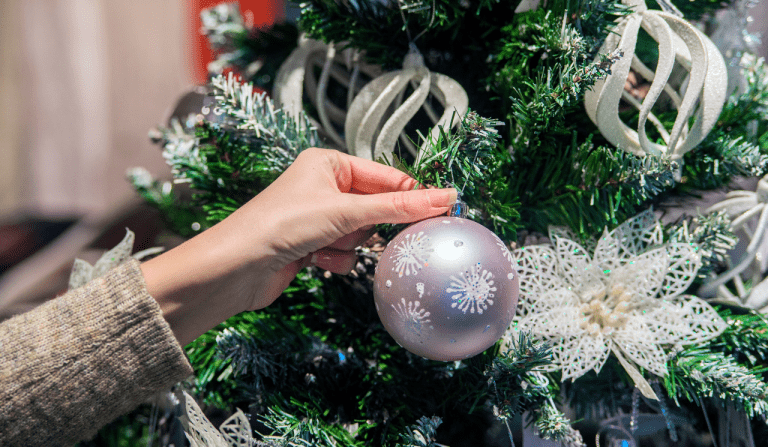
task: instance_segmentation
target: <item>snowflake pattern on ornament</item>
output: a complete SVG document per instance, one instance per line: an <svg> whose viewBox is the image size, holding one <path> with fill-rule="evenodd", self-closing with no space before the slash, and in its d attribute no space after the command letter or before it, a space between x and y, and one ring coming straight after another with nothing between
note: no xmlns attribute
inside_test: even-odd
<svg viewBox="0 0 768 447"><path fill-rule="evenodd" d="M500 249L505 258L512 264L514 265L515 261L515 260L513 256L509 250L504 242L495 234L493 234L494 237L496 241L496 244Z"/></svg>
<svg viewBox="0 0 768 447"><path fill-rule="evenodd" d="M406 302L405 298L401 298L401 302L396 305L391 305L397 314L406 329L410 332L420 335L424 326L432 321L429 318L430 312L419 308L421 302L415 301Z"/></svg>
<svg viewBox="0 0 768 447"><path fill-rule="evenodd" d="M446 292L451 293L456 293L450 297L454 301L450 307L457 308L466 314L468 309L472 314L476 312L480 314L494 303L492 299L497 288L493 286L494 282L492 273L482 268L481 264L477 263L460 273L460 279L453 275L450 278L452 281Z"/></svg>
<svg viewBox="0 0 768 447"><path fill-rule="evenodd" d="M429 237L424 237L424 231L417 234L406 234L405 239L398 244L395 248L393 256L395 259L395 265L392 269L397 272L399 277L412 275L416 275L421 268L428 265L428 259L430 255L434 250L431 245Z"/></svg>
<svg viewBox="0 0 768 447"><path fill-rule="evenodd" d="M504 242L495 234L492 235L495 237L497 246L501 249L503 255L511 265L513 272L515 268L516 261ZM513 280L515 276L515 273L511 272L507 274L508 279Z"/></svg>

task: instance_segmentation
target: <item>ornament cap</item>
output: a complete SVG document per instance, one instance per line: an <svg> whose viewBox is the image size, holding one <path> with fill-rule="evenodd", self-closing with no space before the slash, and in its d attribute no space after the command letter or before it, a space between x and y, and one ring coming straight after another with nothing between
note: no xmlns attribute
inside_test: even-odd
<svg viewBox="0 0 768 447"><path fill-rule="evenodd" d="M455 217L466 218L468 214L468 208L467 204L460 199L458 196L456 201L448 213L448 216Z"/></svg>

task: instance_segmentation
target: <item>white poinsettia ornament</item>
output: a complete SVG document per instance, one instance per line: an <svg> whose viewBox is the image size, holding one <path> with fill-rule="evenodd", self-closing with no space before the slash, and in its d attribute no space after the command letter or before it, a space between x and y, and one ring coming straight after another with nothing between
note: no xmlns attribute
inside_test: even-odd
<svg viewBox="0 0 768 447"><path fill-rule="evenodd" d="M600 371L609 354L613 353L645 396L656 400L656 395L636 366L659 376L667 375L668 349L675 346L698 343L713 338L725 329L725 322L710 305L696 297L682 294L694 279L701 263L695 246L682 243L663 244L661 227L650 210L629 220L610 232L606 230L591 255L564 230L551 228L550 235L555 247L540 245L523 247L513 252L520 277L520 293L518 314L506 337L515 337L517 331L527 331L552 346L554 359L548 370L562 370L562 379L576 379L591 370Z"/></svg>

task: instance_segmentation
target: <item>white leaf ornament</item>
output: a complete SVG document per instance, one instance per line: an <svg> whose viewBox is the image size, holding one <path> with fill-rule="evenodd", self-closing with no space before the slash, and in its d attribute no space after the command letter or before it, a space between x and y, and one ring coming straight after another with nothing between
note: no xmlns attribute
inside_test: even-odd
<svg viewBox="0 0 768 447"><path fill-rule="evenodd" d="M619 148L638 156L648 155L665 156L678 160L702 141L711 130L718 119L726 98L727 80L727 69L722 56L716 47L704 34L680 17L664 11L648 10L643 0L625 0L625 4L634 9L633 13L620 19L615 29L607 38L600 52L607 55L619 49L623 54L613 66L611 74L596 83L594 87L585 94L585 107L590 118L609 142ZM635 54L638 33L641 27L658 43L658 61L655 71L646 66ZM677 115L671 130L667 129L651 111L663 91L677 110ZM642 102L624 89L631 69L652 84ZM623 99L640 111L637 130L631 129L619 118L619 103ZM688 72L688 77L679 90L675 90L668 82L676 62ZM663 145L650 141L646 132L646 125L649 120L663 140ZM689 126L691 116L695 116L693 124Z"/></svg>

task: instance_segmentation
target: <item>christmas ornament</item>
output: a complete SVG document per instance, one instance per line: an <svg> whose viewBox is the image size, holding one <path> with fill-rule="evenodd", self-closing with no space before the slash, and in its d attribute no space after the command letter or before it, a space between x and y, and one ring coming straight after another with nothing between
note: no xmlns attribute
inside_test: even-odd
<svg viewBox="0 0 768 447"><path fill-rule="evenodd" d="M318 117L311 118L312 124L325 137L336 145L339 149L346 150L346 142L337 130L343 128L349 108L355 96L363 86L363 77L372 78L382 73L379 67L364 63L359 52L350 48L340 51L333 44L329 45L302 36L298 46L281 66L276 76L273 91L274 102L284 109L290 116L299 117L304 108L304 92L308 97L309 101L316 112ZM331 77L347 91L346 109L339 107L327 97L327 91ZM316 68L320 68L319 76L316 75Z"/></svg>
<svg viewBox="0 0 768 447"><path fill-rule="evenodd" d="M585 104L588 115L609 142L619 148L639 156L648 154L658 156L662 155L677 160L703 140L713 127L719 116L726 98L727 72L723 58L713 43L701 32L677 15L662 11L648 10L643 0L625 0L625 4L635 11L621 18L615 28L608 36L600 52L607 55L619 49L623 54L612 67L611 72L605 79L597 82L593 88L585 94ZM641 27L658 43L658 61L654 72L635 55L638 33ZM662 92L666 93L677 113L673 128L669 131L651 111ZM644 99L639 100L624 90L631 70L652 83ZM630 128L619 118L619 104L622 99L640 111L637 131ZM668 82L676 62L688 72L687 80L681 84L677 90ZM664 143L660 144L650 141L646 131L647 120L652 123ZM690 120L695 111L695 119L691 125Z"/></svg>
<svg viewBox="0 0 768 447"><path fill-rule="evenodd" d="M450 361L471 357L490 347L503 335L514 315L518 293L518 279L509 251L499 238L480 224L461 217L446 216L433 218L414 224L399 234L388 244L378 264L374 284L374 295L377 311L386 329L401 346L418 355L435 360Z"/></svg>
<svg viewBox="0 0 768 447"><path fill-rule="evenodd" d="M610 232L606 230L597 243L592 256L565 231L555 228L550 229L550 237L555 247L540 245L519 248L512 253L520 273L520 304L515 322L505 338L514 339L518 331L528 331L553 346L554 362L544 369L562 371L562 379L576 379L590 370L600 371L609 353L613 353L646 398L658 398L635 364L660 377L667 374L667 354L665 347L697 343L713 338L724 330L726 324L712 307L698 297L682 295L694 279L701 263L694 247L687 244L663 244L661 227L650 210L629 220Z"/></svg>
<svg viewBox="0 0 768 447"><path fill-rule="evenodd" d="M375 160L382 156L389 159L398 138L409 151L418 159L419 155L417 148L401 132L422 106L434 124L424 145L438 136L441 127L458 125L459 121L451 118L456 114L461 118L468 112L468 97L461 85L450 77L437 73L432 73L426 68L422 55L412 46L410 52L406 55L402 70L386 73L374 79L363 88L350 105L345 125L346 145L349 153L362 158ZM426 101L429 94L433 95L444 108L443 114L439 118ZM409 85L415 89L407 99L401 101ZM394 112L384 121L385 115L394 106Z"/></svg>
<svg viewBox="0 0 768 447"><path fill-rule="evenodd" d="M733 254L739 257L733 261L727 270L713 278L707 280L697 293L701 296L715 298L720 301L754 309L763 312L768 311L768 284L763 279L762 275L765 266L763 258L766 244L766 229L768 225L768 175L758 181L756 191L737 190L729 192L724 200L713 205L706 210L707 214L723 211L731 218L731 230L749 243ZM747 291L743 276L751 276L751 282L756 285ZM732 279L737 295L732 292L724 285Z"/></svg>

